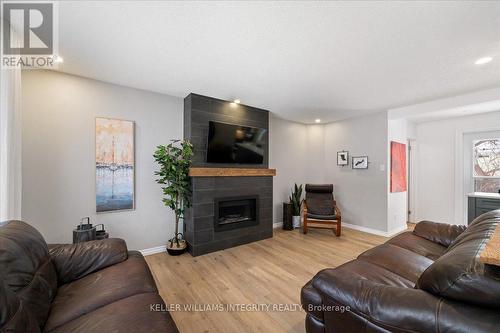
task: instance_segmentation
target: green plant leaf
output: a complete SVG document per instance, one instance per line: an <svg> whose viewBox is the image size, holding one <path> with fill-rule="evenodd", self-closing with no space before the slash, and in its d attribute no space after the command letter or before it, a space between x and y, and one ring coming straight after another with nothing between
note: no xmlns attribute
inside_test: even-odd
<svg viewBox="0 0 500 333"><path fill-rule="evenodd" d="M162 191L164 196L162 200L165 206L173 210L176 216L176 234L174 238L178 235L178 225L179 219L184 218L185 207L190 207L191 201L191 196L189 172L189 168L191 164L193 153L193 145L187 140L181 140L173 139L169 144L157 146L153 156L156 162L159 166L159 170L154 172L154 175L159 177L155 181L162 185Z"/></svg>

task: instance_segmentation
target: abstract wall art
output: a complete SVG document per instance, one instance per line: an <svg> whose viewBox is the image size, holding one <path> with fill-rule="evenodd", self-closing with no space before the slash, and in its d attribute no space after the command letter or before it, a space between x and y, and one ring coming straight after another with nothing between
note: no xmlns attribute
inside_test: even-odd
<svg viewBox="0 0 500 333"><path fill-rule="evenodd" d="M405 192L407 188L407 184L406 157L406 145L398 142L391 141L391 161L390 184L390 193L399 192Z"/></svg>
<svg viewBox="0 0 500 333"><path fill-rule="evenodd" d="M96 211L99 213L134 209L134 175L135 171L134 136L134 121L103 118L96 118L95 130L96 166Z"/></svg>

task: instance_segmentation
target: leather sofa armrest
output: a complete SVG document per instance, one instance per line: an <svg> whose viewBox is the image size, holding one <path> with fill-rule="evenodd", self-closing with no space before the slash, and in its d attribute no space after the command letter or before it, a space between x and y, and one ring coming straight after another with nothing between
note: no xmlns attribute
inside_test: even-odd
<svg viewBox="0 0 500 333"><path fill-rule="evenodd" d="M311 318L318 318L324 330L308 330L308 332L324 331L333 332L364 332L369 327L379 327L391 332L423 332L464 333L468 332L487 333L495 331L500 325L500 317L497 309L473 306L465 303L456 302L439 297L420 289L390 286L381 284L354 275L347 275L334 269L326 269L319 272L312 280L312 286L321 297L312 297L310 302L303 304L306 311ZM318 305L321 298L323 310L321 315L312 312L308 304Z"/></svg>
<svg viewBox="0 0 500 333"><path fill-rule="evenodd" d="M465 231L467 227L463 225L452 225L443 223L439 223L428 221L422 221L417 223L414 229L413 233L416 235L431 241L442 245L448 248L454 240L463 232Z"/></svg>
<svg viewBox="0 0 500 333"><path fill-rule="evenodd" d="M389 331L406 332L434 332L436 327L436 314L440 303L440 299L431 294L419 289L392 286L384 285L362 278L337 274L336 269L326 269L319 272L313 280L313 286L322 296L324 309L323 316L325 325L333 331L344 328L345 323L351 321L350 317L362 318L360 325L364 327L362 321L367 321L377 326L385 328ZM342 312L338 312L337 306L341 306Z"/></svg>
<svg viewBox="0 0 500 333"><path fill-rule="evenodd" d="M57 273L59 285L64 284L83 277L91 273L112 265L122 262L128 258L128 253L126 244L124 240L116 238L111 238L107 239L71 244L59 244L49 245L49 252Z"/></svg>

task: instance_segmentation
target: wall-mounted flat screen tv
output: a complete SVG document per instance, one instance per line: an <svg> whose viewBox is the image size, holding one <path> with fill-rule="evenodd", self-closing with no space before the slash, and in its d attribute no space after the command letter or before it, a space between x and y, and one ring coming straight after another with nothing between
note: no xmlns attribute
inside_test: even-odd
<svg viewBox="0 0 500 333"><path fill-rule="evenodd" d="M263 164L265 149L267 142L267 129L230 124L218 122L210 121L209 126L207 153L207 163L250 164Z"/></svg>

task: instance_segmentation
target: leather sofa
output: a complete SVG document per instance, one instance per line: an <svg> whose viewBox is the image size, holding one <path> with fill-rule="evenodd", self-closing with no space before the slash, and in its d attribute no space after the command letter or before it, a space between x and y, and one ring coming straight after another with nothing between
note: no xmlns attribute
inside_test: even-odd
<svg viewBox="0 0 500 333"><path fill-rule="evenodd" d="M124 241L120 239L108 239L68 245L54 245L49 247L36 229L21 221L0 222L0 332L178 332L177 328L158 293L156 285L148 267L141 253L136 251L128 251Z"/></svg>
<svg viewBox="0 0 500 333"><path fill-rule="evenodd" d="M496 266L483 265L479 260L479 254L499 223L500 219L500 209L478 217L467 227L423 221L416 225L413 232L404 232L386 242L363 253L356 259L341 266L322 270L301 289L301 302L306 314L306 333L330 332L341 333L409 332L464 333L485 333L500 332L500 275Z"/></svg>

